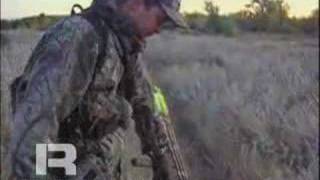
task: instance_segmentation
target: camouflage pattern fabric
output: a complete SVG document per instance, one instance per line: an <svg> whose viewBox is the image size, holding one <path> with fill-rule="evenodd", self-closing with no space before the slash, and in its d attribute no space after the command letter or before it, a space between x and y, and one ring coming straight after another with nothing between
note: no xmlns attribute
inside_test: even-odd
<svg viewBox="0 0 320 180"><path fill-rule="evenodd" d="M128 174L127 169L129 161L126 157L125 145L124 140L124 134L123 130L119 129L117 131L104 137L99 143L94 143L91 145L89 145L91 149L83 156L80 159L77 163L77 176L68 178L71 180L85 180L89 179L102 180L108 179L121 180L128 180Z"/></svg>
<svg viewBox="0 0 320 180"><path fill-rule="evenodd" d="M14 112L11 130L12 134L10 148L12 155L12 169L18 178L24 178L28 179L34 176L35 172L34 160L35 158L35 145L41 143L52 143L57 142L59 126L77 107L85 93L92 79L97 61L98 49L98 36L88 22L79 17L71 17L63 20L52 28L44 35L35 49L27 65L23 74L18 79L12 87L16 87L12 91ZM84 35L90 32L90 36Z"/></svg>
<svg viewBox="0 0 320 180"><path fill-rule="evenodd" d="M134 120L136 124L136 130L142 142L143 152L151 156L158 179L167 180L170 167L164 165L170 161L170 155L164 149L166 138L159 127L159 122L154 118L153 108L152 93L147 73L143 63L139 57L140 49L135 47L131 35L118 33L114 28L114 24L110 26L103 21L104 27L103 33L99 32L95 23L100 21L90 22L90 12L87 16L73 15L62 20L46 32L36 47L23 73L11 86L13 110L13 119L11 129L12 134L10 146L12 169L13 176L19 179L35 179L39 178L50 179L86 179L123 180L127 179L125 154L123 150L125 142L123 140L126 133L127 122ZM51 171L49 177L35 177L35 145L45 143L70 143L76 146L78 157L76 162L79 174L75 177L65 177L58 172ZM163 142L161 146L157 143L159 139Z"/></svg>

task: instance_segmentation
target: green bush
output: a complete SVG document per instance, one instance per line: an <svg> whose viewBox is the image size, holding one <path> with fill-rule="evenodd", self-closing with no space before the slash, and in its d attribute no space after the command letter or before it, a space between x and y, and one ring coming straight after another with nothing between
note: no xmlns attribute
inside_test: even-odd
<svg viewBox="0 0 320 180"><path fill-rule="evenodd" d="M197 12L193 12L195 13L185 13L184 16L185 19L191 29L198 31L204 31L206 27L207 17L205 14L199 13Z"/></svg>
<svg viewBox="0 0 320 180"><path fill-rule="evenodd" d="M223 34L227 36L234 36L236 33L236 24L232 18L226 17L222 17L218 19L218 22L216 26L216 32L219 33Z"/></svg>
<svg viewBox="0 0 320 180"><path fill-rule="evenodd" d="M207 19L207 30L210 32L221 34L223 34L227 36L234 36L236 31L236 24L232 18L227 16L220 16L219 11L220 13L220 9L219 8L214 2L210 1L206 1L205 4L205 10L208 16Z"/></svg>
<svg viewBox="0 0 320 180"><path fill-rule="evenodd" d="M283 23L282 25L278 26L275 30L276 32L283 33L298 33L300 30L296 27L295 27L292 25L288 23Z"/></svg>
<svg viewBox="0 0 320 180"><path fill-rule="evenodd" d="M226 36L232 36L236 35L237 26L235 22L232 18L223 16L217 18L213 20L211 20L209 19L207 23L207 28L209 32L215 33L222 34Z"/></svg>

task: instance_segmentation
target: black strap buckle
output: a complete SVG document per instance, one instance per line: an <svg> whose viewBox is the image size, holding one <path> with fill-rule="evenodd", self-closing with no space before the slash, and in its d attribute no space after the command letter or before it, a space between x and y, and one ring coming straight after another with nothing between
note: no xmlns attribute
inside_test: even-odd
<svg viewBox="0 0 320 180"><path fill-rule="evenodd" d="M74 15L79 14L84 10L82 6L79 4L74 4L72 7L71 11L71 15ZM81 11L79 12L77 12L77 9Z"/></svg>

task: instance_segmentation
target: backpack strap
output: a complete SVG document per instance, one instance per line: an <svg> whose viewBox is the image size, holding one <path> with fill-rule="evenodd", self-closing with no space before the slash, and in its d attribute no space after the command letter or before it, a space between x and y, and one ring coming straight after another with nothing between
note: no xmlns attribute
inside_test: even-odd
<svg viewBox="0 0 320 180"><path fill-rule="evenodd" d="M99 37L99 48L98 61L97 68L101 67L103 65L105 56L106 56L106 51L108 39L108 31L110 31L110 29L105 22L94 13L95 12L90 11L90 9L87 9L80 13L79 15L84 18L93 26Z"/></svg>
<svg viewBox="0 0 320 180"><path fill-rule="evenodd" d="M125 70L126 72L127 62L130 57L128 56L131 54L128 50L128 44L129 42L124 41L121 34L118 34L118 32L112 28L108 21L102 17L95 11L89 8L84 10L83 11L83 12L76 14L84 18L92 25L99 36L99 48L98 61L97 68L100 68L104 63L104 59L106 55L107 44L110 32L118 40L115 47L119 55ZM77 7L77 4L75 4L74 7ZM134 53L137 54L139 53Z"/></svg>

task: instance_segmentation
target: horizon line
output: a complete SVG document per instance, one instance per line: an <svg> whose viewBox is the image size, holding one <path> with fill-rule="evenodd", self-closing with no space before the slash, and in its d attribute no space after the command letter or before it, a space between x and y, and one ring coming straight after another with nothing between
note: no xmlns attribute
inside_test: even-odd
<svg viewBox="0 0 320 180"><path fill-rule="evenodd" d="M41 13L37 13L39 14L32 14L24 16L18 17L12 17L2 18L2 16L0 13L0 20L7 20L11 21L24 19L27 18L38 17ZM313 10L307 15L291 15L289 14L288 18L306 18L310 16ZM207 15L205 14L207 13L196 10L193 10L195 11L184 11L180 12L184 15L187 14L197 13ZM56 13L45 14L47 13L42 12L47 16L70 16L70 14L66 13L62 14ZM235 12L221 13L220 16L228 16L239 12L242 10L240 10Z"/></svg>

